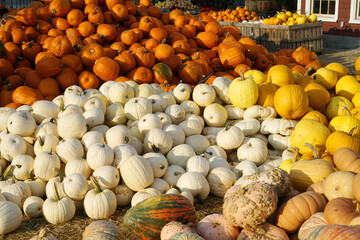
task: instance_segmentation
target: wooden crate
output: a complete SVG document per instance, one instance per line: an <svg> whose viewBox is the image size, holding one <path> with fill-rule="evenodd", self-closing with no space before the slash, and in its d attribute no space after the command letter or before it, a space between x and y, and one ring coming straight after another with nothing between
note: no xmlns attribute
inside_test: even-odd
<svg viewBox="0 0 360 240"><path fill-rule="evenodd" d="M241 35L250 37L255 40L258 38L259 34L260 23L247 23L235 22L231 22L219 21L220 25L225 26L234 26L240 29Z"/></svg>

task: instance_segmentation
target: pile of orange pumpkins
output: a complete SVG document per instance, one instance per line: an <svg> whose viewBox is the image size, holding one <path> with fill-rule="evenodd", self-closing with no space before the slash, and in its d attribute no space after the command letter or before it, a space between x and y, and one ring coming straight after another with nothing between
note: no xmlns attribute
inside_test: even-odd
<svg viewBox="0 0 360 240"><path fill-rule="evenodd" d="M239 22L251 20L258 20L260 19L256 12L252 11L250 11L248 7L244 6L246 7L237 7L233 10L229 9L218 11L216 11L212 10L207 12L203 12L199 15L209 15L218 21L237 22Z"/></svg>

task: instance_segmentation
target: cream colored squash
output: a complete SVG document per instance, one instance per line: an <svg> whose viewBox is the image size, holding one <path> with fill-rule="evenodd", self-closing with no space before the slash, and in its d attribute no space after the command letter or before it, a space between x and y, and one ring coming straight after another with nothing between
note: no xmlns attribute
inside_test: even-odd
<svg viewBox="0 0 360 240"><path fill-rule="evenodd" d="M148 113L152 113L152 105L150 100L144 97L134 97L136 98L132 98L125 104L124 109L126 117L131 120L135 120L134 121L138 120L143 116Z"/></svg>
<svg viewBox="0 0 360 240"><path fill-rule="evenodd" d="M5 185L1 190L2 195L6 198L6 200L14 203L21 209L22 209L24 202L27 198L31 196L31 190L29 186L25 183L21 181L14 182L14 180L9 184Z"/></svg>
<svg viewBox="0 0 360 240"><path fill-rule="evenodd" d="M39 100L41 101L36 101L32 106L32 113L31 113L35 120L37 124L40 124L44 119L49 118L55 118L57 117L59 112L59 107L54 103L49 101L43 100Z"/></svg>
<svg viewBox="0 0 360 240"><path fill-rule="evenodd" d="M155 113L160 119L162 123L163 128L164 127L168 125L172 124L172 121L169 115L165 113L161 112L157 112L159 113Z"/></svg>
<svg viewBox="0 0 360 240"><path fill-rule="evenodd" d="M31 190L31 195L33 196L37 196L41 198L42 198L45 196L45 192L46 182L40 179L36 179L34 178L33 169L30 173L30 178L24 181L30 188Z"/></svg>
<svg viewBox="0 0 360 240"><path fill-rule="evenodd" d="M64 95L59 95L55 97L52 101L54 103L58 106L61 107L59 106L64 105Z"/></svg>
<svg viewBox="0 0 360 240"><path fill-rule="evenodd" d="M132 135L132 139L130 144L135 148L138 155L142 155L144 152L143 142L139 139L133 136Z"/></svg>
<svg viewBox="0 0 360 240"><path fill-rule="evenodd" d="M110 189L114 188L119 184L120 180L120 174L118 169L112 166L102 166L98 168L93 172L92 176L96 178L98 183L101 188L106 188Z"/></svg>
<svg viewBox="0 0 360 240"><path fill-rule="evenodd" d="M114 161L114 151L107 145L103 143L94 143L88 150L86 156L87 162L89 166L92 170L94 170L100 167L108 165L112 165Z"/></svg>
<svg viewBox="0 0 360 240"><path fill-rule="evenodd" d="M170 185L167 182L167 181L161 178L154 178L154 180L151 186L150 187L150 188L154 188L158 190L163 194L166 192L170 189Z"/></svg>
<svg viewBox="0 0 360 240"><path fill-rule="evenodd" d="M207 84L197 84L193 90L193 92L192 97L194 102L196 103L201 107L205 107L213 103L216 97L216 93L214 89L214 88Z"/></svg>
<svg viewBox="0 0 360 240"><path fill-rule="evenodd" d="M65 138L60 141L59 142L56 148L56 153L62 162L66 163L70 160L74 158L80 158L84 157L84 149L82 144L81 144L80 140L79 140L75 138L71 137L69 138Z"/></svg>
<svg viewBox="0 0 360 240"><path fill-rule="evenodd" d="M216 92L217 96L219 96L220 99L227 104L231 104L231 102L229 96L229 85L231 84L232 80L226 77L219 77L215 78L212 84L212 86Z"/></svg>
<svg viewBox="0 0 360 240"><path fill-rule="evenodd" d="M233 105L226 105L224 106L228 113L228 119L243 119L244 112L245 110L241 108L236 107Z"/></svg>
<svg viewBox="0 0 360 240"><path fill-rule="evenodd" d="M209 160L210 158L215 156L219 156L225 159L225 160L227 159L227 155L224 149L223 149L217 145L212 145L206 149L204 153L204 157Z"/></svg>
<svg viewBox="0 0 360 240"><path fill-rule="evenodd" d="M84 106L84 110L85 112L91 109L96 108L100 109L103 113L104 114L106 113L106 109L107 107L104 101L97 97L90 97L92 98L88 99Z"/></svg>
<svg viewBox="0 0 360 240"><path fill-rule="evenodd" d="M264 120L268 118L275 118L277 114L274 108L270 107L263 107L259 105L255 105L246 109L244 112L243 118L246 119L251 119Z"/></svg>
<svg viewBox="0 0 360 240"><path fill-rule="evenodd" d="M11 202L7 201L0 201L0 213L1 211L0 218L0 235L3 235L11 232L17 229L20 225L22 221L22 217L23 217L21 210L17 205Z"/></svg>
<svg viewBox="0 0 360 240"><path fill-rule="evenodd" d="M105 139L103 134L101 132L95 131L90 131L86 133L82 136L81 142L83 146L85 151L87 152L90 147L94 144L98 143L103 144L105 143Z"/></svg>
<svg viewBox="0 0 360 240"><path fill-rule="evenodd" d="M19 106L16 110L18 112L26 112L30 113L32 110L32 106L28 105L23 105Z"/></svg>
<svg viewBox="0 0 360 240"><path fill-rule="evenodd" d="M0 107L0 131L1 131L5 130L7 125L7 121L10 115L14 113L16 111L12 108L8 107Z"/></svg>
<svg viewBox="0 0 360 240"><path fill-rule="evenodd" d="M113 189L113 191L115 194L117 202L117 206L121 207L129 205L133 196L136 193L133 191L128 187L124 184L120 184Z"/></svg>
<svg viewBox="0 0 360 240"><path fill-rule="evenodd" d="M47 199L55 196L54 185L56 186L59 197L65 197L66 195L63 189L63 187L62 183L64 178L62 173L59 169L55 169L59 176L54 177L49 180L46 184L45 191Z"/></svg>
<svg viewBox="0 0 360 240"><path fill-rule="evenodd" d="M58 119L58 132L60 137L64 138L68 138L72 137L76 138L81 139L82 137L86 132L87 131L86 120L84 116L78 113L74 113L72 114L68 114L63 116Z"/></svg>
<svg viewBox="0 0 360 240"><path fill-rule="evenodd" d="M202 130L203 130L203 126L202 122L198 119L190 119L180 122L178 126L182 129L185 134L185 136L197 135L201 134Z"/></svg>
<svg viewBox="0 0 360 240"><path fill-rule="evenodd" d="M89 179L90 175L92 174L92 170L89 166L87 160L83 158L74 158L70 160L69 160L65 166L65 175L68 176L72 174L78 173L84 176L86 178L84 179Z"/></svg>
<svg viewBox="0 0 360 240"><path fill-rule="evenodd" d="M9 116L7 123L7 132L8 130L10 134L15 134L19 135L23 137L30 136L34 133L36 127L36 123L34 117L28 112L21 111L17 111L15 112Z"/></svg>
<svg viewBox="0 0 360 240"><path fill-rule="evenodd" d="M163 92L165 93L160 93L161 97L162 96L166 103L167 107L171 105L176 104L176 102L175 98L172 93L173 92Z"/></svg>
<svg viewBox="0 0 360 240"><path fill-rule="evenodd" d="M202 131L202 134L205 135L216 135L224 128L222 127L211 127L205 126Z"/></svg>
<svg viewBox="0 0 360 240"><path fill-rule="evenodd" d="M75 201L80 201L80 200L84 199L85 196L88 190L89 186L86 179L82 174L78 173L73 173L68 175L64 178L64 179L62 183L64 194L65 192L66 196Z"/></svg>
<svg viewBox="0 0 360 240"><path fill-rule="evenodd" d="M205 125L205 121L204 120L201 116L193 114L186 114L185 116L185 120L198 120L200 122L201 126L202 130L203 129Z"/></svg>
<svg viewBox="0 0 360 240"><path fill-rule="evenodd" d="M166 172L168 167L168 162L165 156L162 154L160 153L150 152L145 154L144 153L143 157L148 160L152 168L154 175L155 178L159 178L163 176Z"/></svg>
<svg viewBox="0 0 360 240"><path fill-rule="evenodd" d="M258 173L258 169L254 162L253 162L249 160L244 160L237 164L233 170L237 177L238 178L244 176L252 175L253 174Z"/></svg>
<svg viewBox="0 0 360 240"><path fill-rule="evenodd" d="M45 134L47 135L39 136L38 135L37 139L34 144L34 151L35 155L37 155L42 152L47 151L51 151L56 152L56 148L59 142L59 140L55 135L51 134Z"/></svg>
<svg viewBox="0 0 360 240"><path fill-rule="evenodd" d="M227 126L219 132L216 137L216 142L218 146L225 150L229 150L238 148L242 143L244 139L244 134L242 130L238 127L236 126Z"/></svg>
<svg viewBox="0 0 360 240"><path fill-rule="evenodd" d="M132 145L126 144L119 144L113 148L114 154L114 166L119 169L120 169L120 165L123 160L135 155L137 155L137 151Z"/></svg>
<svg viewBox="0 0 360 240"><path fill-rule="evenodd" d="M192 92L190 86L184 83L179 83L173 90L173 94L176 101L179 104L190 99L191 93Z"/></svg>
<svg viewBox="0 0 360 240"><path fill-rule="evenodd" d="M34 165L34 160L31 156L27 155L18 155L13 159L11 163L12 167L12 172L15 178L19 180L26 180L26 179L30 178L30 171L33 169Z"/></svg>
<svg viewBox="0 0 360 240"><path fill-rule="evenodd" d="M47 181L56 176L57 172L53 169L57 168L60 169L60 160L56 154L52 152L49 152L45 151L37 155L34 161L34 175L42 180Z"/></svg>
<svg viewBox="0 0 360 240"><path fill-rule="evenodd" d="M173 124L178 124L184 120L185 118L185 112L184 108L177 104L172 104L165 109L165 113L170 117Z"/></svg>
<svg viewBox="0 0 360 240"><path fill-rule="evenodd" d="M83 94L85 94L83 90L80 86L74 85L67 87L64 92L64 97L66 97L72 94L78 95Z"/></svg>
<svg viewBox="0 0 360 240"><path fill-rule="evenodd" d="M114 84L118 82L112 81L108 81L104 82L99 88L99 91L105 96L108 98L110 97L108 95L110 87Z"/></svg>
<svg viewBox="0 0 360 240"><path fill-rule="evenodd" d="M237 156L239 160L240 161L244 160L248 160L252 161L258 166L262 164L266 159L267 153L268 155L268 150L266 144L261 139L255 138L245 138L243 144L238 148L237 152Z"/></svg>
<svg viewBox="0 0 360 240"><path fill-rule="evenodd" d="M137 83L135 82L137 81L131 80L125 82L132 87L134 91L134 96L137 97L139 96L139 84Z"/></svg>
<svg viewBox="0 0 360 240"><path fill-rule="evenodd" d="M143 97L147 98L152 95L157 94L157 93L154 87L152 87L152 85L145 83L141 84L140 84L138 88L139 90L139 95L137 96L142 97Z"/></svg>
<svg viewBox="0 0 360 240"><path fill-rule="evenodd" d="M183 188L188 190L192 193L193 197L199 196L203 200L207 198L210 192L210 187L208 182L204 176L200 173L194 172L187 172L183 174L182 174L178 180L176 186L177 186L181 189Z"/></svg>
<svg viewBox="0 0 360 240"><path fill-rule="evenodd" d="M342 197L351 199L355 199L352 187L352 183L355 176L355 174L351 172L345 171L336 171L327 176L325 180L323 182L324 194L328 200L329 201L335 198Z"/></svg>
<svg viewBox="0 0 360 240"><path fill-rule="evenodd" d="M127 120L127 118L125 115L124 108L122 104L118 103L113 103L106 108L105 119L106 124L111 127L117 125L125 124Z"/></svg>
<svg viewBox="0 0 360 240"><path fill-rule="evenodd" d="M95 89L86 89L85 88L84 93L88 98L94 95L99 94L103 94L99 91L101 90Z"/></svg>
<svg viewBox="0 0 360 240"><path fill-rule="evenodd" d="M127 144L131 143L131 134L127 127L122 125L112 126L106 133L105 136L106 141L109 146L109 147L113 148L118 145L121 144Z"/></svg>
<svg viewBox="0 0 360 240"><path fill-rule="evenodd" d="M191 114L200 115L200 108L195 102L191 100L186 100L188 101L184 101L180 103L180 106L184 108L186 114Z"/></svg>
<svg viewBox="0 0 360 240"><path fill-rule="evenodd" d="M21 136L14 134L7 134L6 136L2 137L2 139L0 145L0 149L1 155L5 160L10 161L16 156L25 154L27 149L26 144L24 140Z"/></svg>
<svg viewBox="0 0 360 240"><path fill-rule="evenodd" d="M254 119L248 119L244 120L241 120L233 125L239 128L243 131L245 137L246 136L253 135L257 133L260 129L260 123L258 120Z"/></svg>
<svg viewBox="0 0 360 240"><path fill-rule="evenodd" d="M219 167L210 171L207 177L207 180L210 186L210 193L218 197L224 197L225 194L228 189L236 182L237 178L234 172L229 169L220 167Z"/></svg>
<svg viewBox="0 0 360 240"><path fill-rule="evenodd" d="M124 182L130 189L134 191L138 191L145 188L149 186L153 183L154 178L154 174L151 166L147 159L139 155L135 155L121 161L120 168L120 172Z"/></svg>
<svg viewBox="0 0 360 240"><path fill-rule="evenodd" d="M105 117L103 111L99 108L91 108L93 109L86 110L83 114L84 118L85 116L87 126L88 126L91 128L96 126L99 125L103 124L105 120Z"/></svg>
<svg viewBox="0 0 360 240"><path fill-rule="evenodd" d="M180 166L176 165L171 165L169 166L168 166L167 170L163 177L163 178L169 185L174 186L178 183L177 182L181 175L185 173L186 172L185 169Z"/></svg>
<svg viewBox="0 0 360 240"><path fill-rule="evenodd" d="M228 113L224 107L217 103L213 103L205 107L203 114L204 119L207 125L210 126L219 127L224 125L228 117Z"/></svg>
<svg viewBox="0 0 360 240"><path fill-rule="evenodd" d="M96 126L90 129L90 131L97 131L103 134L104 136L106 133L110 128L106 125L99 125L97 126Z"/></svg>
<svg viewBox="0 0 360 240"><path fill-rule="evenodd" d="M118 82L113 84L109 87L108 94L108 99L113 103L119 103L123 105L124 105L131 99L135 97L133 88L131 86L124 82ZM104 94L105 96L107 95L105 94Z"/></svg>
<svg viewBox="0 0 360 240"><path fill-rule="evenodd" d="M205 178L208 174L210 169L210 166L208 161L206 158L199 156L194 156L188 159L190 160L187 161L186 170L188 172L196 172L201 173Z"/></svg>
<svg viewBox="0 0 360 240"><path fill-rule="evenodd" d="M87 96L82 92L83 93L75 93L66 94L66 92L65 90L64 97L64 106L66 107L71 104L79 106L81 108L83 108L87 100Z"/></svg>
<svg viewBox="0 0 360 240"><path fill-rule="evenodd" d="M151 83L150 85L155 89L156 93L157 94L165 92L164 91L161 85L157 83Z"/></svg>
<svg viewBox="0 0 360 240"><path fill-rule="evenodd" d="M166 102L165 101L161 95L157 94L156 94L148 97L152 105L152 113L163 112L164 112L167 106Z"/></svg>
<svg viewBox="0 0 360 240"><path fill-rule="evenodd" d="M24 202L23 206L23 210L25 215L31 218L35 218L40 217L44 214L43 213L42 209L44 201L40 197L36 196L29 196Z"/></svg>
<svg viewBox="0 0 360 240"><path fill-rule="evenodd" d="M173 144L172 140L172 136L167 132L159 128L152 128L146 135L144 139L144 150L148 152L156 152L160 153L165 154L172 148Z"/></svg>
<svg viewBox="0 0 360 240"><path fill-rule="evenodd" d="M151 197L158 195L162 194L161 193L158 189L152 188L145 188L135 193L131 201L131 207L133 207L139 203Z"/></svg>
<svg viewBox="0 0 360 240"><path fill-rule="evenodd" d="M271 134L268 136L268 140L270 144L274 149L283 151L288 148L291 147L290 138L289 136L284 136L277 134Z"/></svg>
<svg viewBox="0 0 360 240"><path fill-rule="evenodd" d="M209 159L210 171L218 167L222 167L230 169L231 168L229 164L226 159L220 156L214 156Z"/></svg>
<svg viewBox="0 0 360 240"><path fill-rule="evenodd" d="M152 129L157 128L162 129L162 123L160 119L157 115L150 113L149 113L140 118L138 122L138 128L140 133L144 136Z"/></svg>
<svg viewBox="0 0 360 240"><path fill-rule="evenodd" d="M66 115L70 114L75 113L83 114L83 112L82 108L76 105L72 104L71 104L69 105L68 105L64 108L62 105L60 108L60 112L59 110L58 118L59 118Z"/></svg>
<svg viewBox="0 0 360 240"><path fill-rule="evenodd" d="M180 126L182 123L187 121L188 120L184 121L178 125L172 124L167 125L163 127L163 130L170 134L172 138L173 142L173 147L180 145L185 143L186 134L182 127Z"/></svg>
<svg viewBox="0 0 360 240"><path fill-rule="evenodd" d="M185 144L187 144L191 146L197 155L203 154L208 147L210 146L210 142L209 141L205 136L201 135L192 135L185 138Z"/></svg>

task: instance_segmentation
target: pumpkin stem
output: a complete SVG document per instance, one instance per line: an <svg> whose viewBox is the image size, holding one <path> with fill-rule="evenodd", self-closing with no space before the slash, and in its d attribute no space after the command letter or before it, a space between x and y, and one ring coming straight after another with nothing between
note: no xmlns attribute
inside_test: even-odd
<svg viewBox="0 0 360 240"><path fill-rule="evenodd" d="M58 190L56 184L56 182L54 182L54 198L56 202L60 201L60 198Z"/></svg>
<svg viewBox="0 0 360 240"><path fill-rule="evenodd" d="M161 150L153 144L151 147L153 151L157 153L158 152Z"/></svg>
<svg viewBox="0 0 360 240"><path fill-rule="evenodd" d="M181 172L174 172L174 176L178 176L182 174Z"/></svg>
<svg viewBox="0 0 360 240"><path fill-rule="evenodd" d="M296 146L294 153L293 154L292 163L295 163L297 160L299 152L299 148L297 147Z"/></svg>
<svg viewBox="0 0 360 240"><path fill-rule="evenodd" d="M198 83L199 84L206 82L210 77L213 73L211 70L208 74L207 74L201 79L200 80Z"/></svg>
<svg viewBox="0 0 360 240"><path fill-rule="evenodd" d="M54 172L55 171L58 173L60 182L63 182L63 175L60 169L56 168L54 168Z"/></svg>
<svg viewBox="0 0 360 240"><path fill-rule="evenodd" d="M352 136L354 132L357 128L359 126L355 125L356 126L352 127L348 134L351 136Z"/></svg>
<svg viewBox="0 0 360 240"><path fill-rule="evenodd" d="M346 111L348 116L352 116L351 112L347 107L343 106L341 106L341 109Z"/></svg>
<svg viewBox="0 0 360 240"><path fill-rule="evenodd" d="M49 121L49 122L57 124L56 123L56 118L51 118Z"/></svg>
<svg viewBox="0 0 360 240"><path fill-rule="evenodd" d="M125 136L124 140L125 138L125 142L126 144L129 143L130 140L128 136Z"/></svg>
<svg viewBox="0 0 360 240"><path fill-rule="evenodd" d="M314 159L319 159L321 158L318 150L313 145L309 143L305 143L304 145L312 150L314 157Z"/></svg>
<svg viewBox="0 0 360 240"><path fill-rule="evenodd" d="M91 176L90 175L90 179L93 186L98 193L103 192L103 191L100 186L95 177Z"/></svg>
<svg viewBox="0 0 360 240"><path fill-rule="evenodd" d="M2 181L6 181L7 179L8 174L9 174L12 169L12 165L10 165L6 167L4 171L2 176L1 177Z"/></svg>
<svg viewBox="0 0 360 240"><path fill-rule="evenodd" d="M159 165L161 166L159 166L161 170L165 169L165 165L161 164Z"/></svg>
<svg viewBox="0 0 360 240"><path fill-rule="evenodd" d="M226 121L225 127L225 131L227 131L234 125L234 121L228 121L227 123Z"/></svg>
<svg viewBox="0 0 360 240"><path fill-rule="evenodd" d="M179 192L180 195L181 193L181 191L179 187L175 185L172 185L171 188L177 189L175 190Z"/></svg>
<svg viewBox="0 0 360 240"><path fill-rule="evenodd" d="M31 181L35 181L34 171L35 170L31 169L29 175L30 175L30 179Z"/></svg>
<svg viewBox="0 0 360 240"><path fill-rule="evenodd" d="M44 141L39 135L38 137L39 145L42 146L44 145Z"/></svg>
<svg viewBox="0 0 360 240"><path fill-rule="evenodd" d="M240 73L241 80L244 80L245 78L244 74L242 70L241 68Z"/></svg>
<svg viewBox="0 0 360 240"><path fill-rule="evenodd" d="M199 60L200 58L200 52L197 52L196 56L195 56L194 60Z"/></svg>

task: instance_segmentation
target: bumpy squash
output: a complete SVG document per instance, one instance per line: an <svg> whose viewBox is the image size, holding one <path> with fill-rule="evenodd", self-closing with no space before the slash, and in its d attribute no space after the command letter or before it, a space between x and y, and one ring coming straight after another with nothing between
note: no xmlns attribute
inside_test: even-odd
<svg viewBox="0 0 360 240"><path fill-rule="evenodd" d="M124 216L123 222L126 227L136 235L144 240L149 239L159 239L162 228L170 221L176 221L184 223L195 222L196 218L194 207L187 198L181 195L173 194L162 194L147 199L128 210Z"/></svg>

